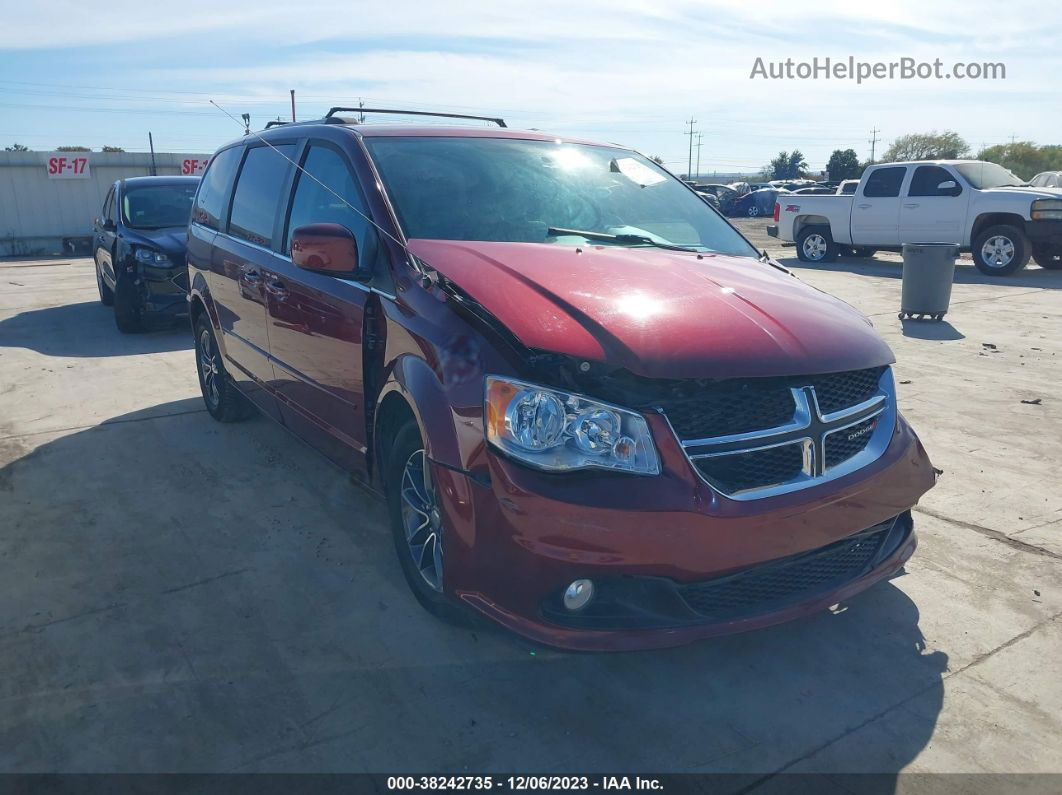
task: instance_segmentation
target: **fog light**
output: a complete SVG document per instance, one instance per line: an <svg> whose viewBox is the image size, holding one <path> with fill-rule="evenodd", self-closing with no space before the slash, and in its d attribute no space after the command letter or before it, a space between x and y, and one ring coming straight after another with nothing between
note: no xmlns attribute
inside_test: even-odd
<svg viewBox="0 0 1062 795"><path fill-rule="evenodd" d="M563 597L564 607L570 611L577 611L585 607L592 599L594 595L594 586L592 581L587 579L580 579L572 582L566 590Z"/></svg>

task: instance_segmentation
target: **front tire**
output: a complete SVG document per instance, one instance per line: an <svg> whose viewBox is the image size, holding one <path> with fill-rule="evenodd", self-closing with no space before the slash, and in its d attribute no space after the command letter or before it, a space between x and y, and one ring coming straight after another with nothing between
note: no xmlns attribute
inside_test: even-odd
<svg viewBox="0 0 1062 795"><path fill-rule="evenodd" d="M755 204L751 204L747 209L746 213L748 217L753 217L751 218L759 217L761 213L760 212L759 207Z"/></svg>
<svg viewBox="0 0 1062 795"><path fill-rule="evenodd" d="M233 383L226 372L213 330L204 312L198 319L195 326L195 349L197 368L201 390L208 413L219 422L235 422L245 420L255 412L252 405Z"/></svg>
<svg viewBox="0 0 1062 795"><path fill-rule="evenodd" d="M116 286L114 290L113 306L116 325L120 332L127 334L144 332L143 309L139 295L131 275L122 274L118 276Z"/></svg>
<svg viewBox="0 0 1062 795"><path fill-rule="evenodd" d="M1051 249L1046 246L1035 246L1033 249L1032 257L1039 266L1048 270L1062 270L1062 248Z"/></svg>
<svg viewBox="0 0 1062 795"><path fill-rule="evenodd" d="M95 263L95 272L99 296L101 304L109 307L113 305L114 301L114 292L108 287L103 279L98 260Z"/></svg>
<svg viewBox="0 0 1062 795"><path fill-rule="evenodd" d="M971 252L976 267L984 274L995 277L1012 275L1025 267L1030 257L1031 249L1028 239L1022 230L1012 225L1002 224L989 227L981 231L974 239Z"/></svg>
<svg viewBox="0 0 1062 795"><path fill-rule="evenodd" d="M410 418L397 432L386 459L385 488L395 548L405 580L419 603L433 615L450 623L469 625L472 621L471 614L451 601L444 593L446 531L428 457L416 422Z"/></svg>
<svg viewBox="0 0 1062 795"><path fill-rule="evenodd" d="M833 261L839 255L838 246L834 243L829 228L824 226L809 226L802 230L796 242L798 258L802 261L816 263Z"/></svg>

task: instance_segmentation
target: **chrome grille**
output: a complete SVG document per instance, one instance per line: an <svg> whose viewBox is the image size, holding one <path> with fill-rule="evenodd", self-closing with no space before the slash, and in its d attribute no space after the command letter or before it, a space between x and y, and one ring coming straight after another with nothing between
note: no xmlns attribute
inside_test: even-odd
<svg viewBox="0 0 1062 795"><path fill-rule="evenodd" d="M740 424L724 428L718 420L691 422L691 413L676 412L674 406L664 406L665 413L682 442L684 449L702 478L719 491L735 499L753 499L793 491L838 478L872 462L884 452L895 425L895 397L890 367L813 376L802 379L764 379L759 390L745 386L716 394L726 394L719 416L727 417L734 413L733 393L743 393L748 417L772 417L771 422L752 429ZM788 409L782 414L778 397L764 399L761 394L778 395L787 393ZM711 415L713 394L701 400L701 415ZM714 432L705 436L690 431L710 427Z"/></svg>

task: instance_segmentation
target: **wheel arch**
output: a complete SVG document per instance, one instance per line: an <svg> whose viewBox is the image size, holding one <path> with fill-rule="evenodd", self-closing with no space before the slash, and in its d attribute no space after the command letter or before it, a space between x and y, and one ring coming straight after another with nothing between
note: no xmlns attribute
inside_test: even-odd
<svg viewBox="0 0 1062 795"><path fill-rule="evenodd" d="M386 471L387 443L401 424L409 419L415 421L420 431L428 457L435 462L454 468L463 469L454 416L444 388L435 373L425 361L412 355L404 355L390 368L390 376L377 396L370 445L374 461L370 464L373 479L382 487L382 473Z"/></svg>
<svg viewBox="0 0 1062 795"><path fill-rule="evenodd" d="M809 214L798 216L794 219L793 228L793 240L795 241L807 226L824 226L830 229L832 237L832 229L828 218L820 215Z"/></svg>
<svg viewBox="0 0 1062 795"><path fill-rule="evenodd" d="M972 246L978 235L985 229L991 226L1000 225L1010 225L1016 227L1024 233L1026 224L1025 219L1020 215L1015 213L993 212L988 213L984 213L976 217L971 228L970 239L970 245Z"/></svg>

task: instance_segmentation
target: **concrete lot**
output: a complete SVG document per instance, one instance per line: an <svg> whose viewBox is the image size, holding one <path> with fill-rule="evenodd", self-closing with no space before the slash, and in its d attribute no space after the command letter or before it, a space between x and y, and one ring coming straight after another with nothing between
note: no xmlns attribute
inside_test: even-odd
<svg viewBox="0 0 1062 795"><path fill-rule="evenodd" d="M190 336L184 329L132 337L118 335L109 311L98 304L90 261L0 264L0 771L126 771L777 772L1062 772L1062 274L1031 267L1016 278L989 282L967 264L959 270L948 323L898 322L899 266L895 255L807 268L764 234L764 221L738 223L805 279L867 312L896 351L901 409L918 430L943 478L914 513L922 544L903 575L866 593L836 611L785 626L662 652L615 655L570 655L539 649L499 631L453 629L421 611L400 577L381 507L322 459L265 419L224 427L210 420L198 396ZM823 777L816 792L844 792L843 780Z"/></svg>

